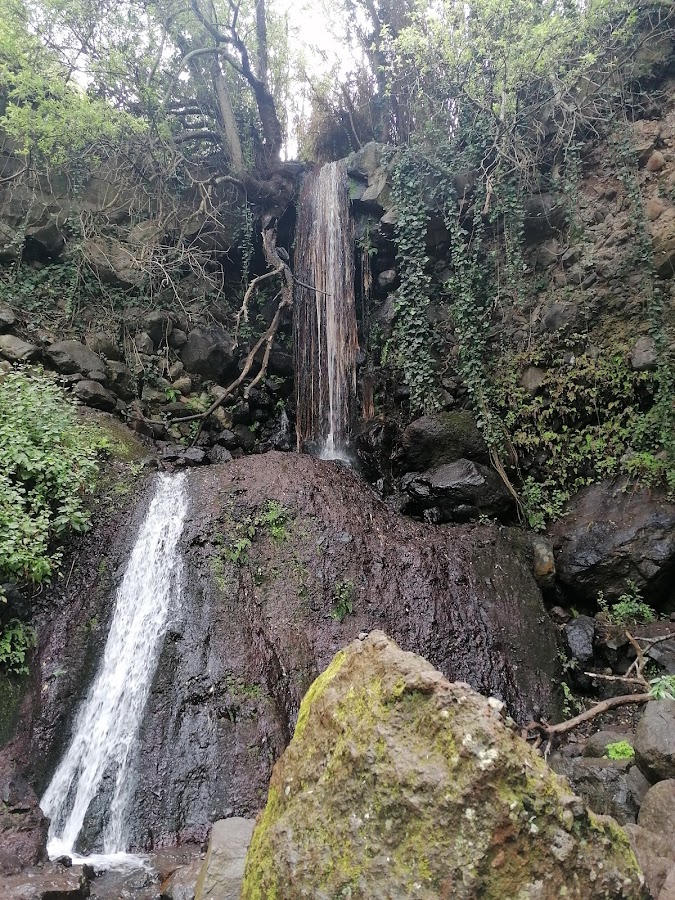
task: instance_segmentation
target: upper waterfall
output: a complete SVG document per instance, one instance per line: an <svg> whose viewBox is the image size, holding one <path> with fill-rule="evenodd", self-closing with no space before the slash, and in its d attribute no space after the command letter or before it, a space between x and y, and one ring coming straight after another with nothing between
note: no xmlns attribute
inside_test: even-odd
<svg viewBox="0 0 675 900"><path fill-rule="evenodd" d="M308 174L301 192L295 251L295 272L296 276L294 334L297 412L297 438L299 450L307 440L319 444L324 458L339 458L345 454L350 432L351 407L356 390L356 359L358 344L354 282L355 276L353 234L349 203L347 174L344 160L324 165L319 171Z"/></svg>
<svg viewBox="0 0 675 900"><path fill-rule="evenodd" d="M109 792L106 796L106 812L101 821L103 850L106 855L123 854L128 848L128 811L133 795L135 758L138 747L138 735L169 619L172 602L178 593L181 566L176 547L183 529L187 505L184 474L173 476L159 475L156 491L136 540L119 590L103 658L99 670L75 721L71 741L41 801L42 810L51 820L48 843L49 856L72 855L92 801L105 786Z"/></svg>

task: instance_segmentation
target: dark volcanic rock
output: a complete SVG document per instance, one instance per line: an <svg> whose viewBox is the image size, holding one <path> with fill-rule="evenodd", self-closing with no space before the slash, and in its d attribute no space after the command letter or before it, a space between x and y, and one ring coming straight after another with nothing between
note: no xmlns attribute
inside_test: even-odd
<svg viewBox="0 0 675 900"><path fill-rule="evenodd" d="M558 577L563 584L581 598L595 600L600 589L609 597L616 597L626 590L627 580L632 580L647 593L652 604L672 591L672 577L675 570L675 503L669 502L656 491L633 490L621 479L618 483L607 481L592 485L579 492L571 501L568 513L551 527L550 536L555 546Z"/></svg>
<svg viewBox="0 0 675 900"><path fill-rule="evenodd" d="M271 452L189 472L190 513L184 536L183 608L176 612L154 684L143 732L135 837L141 843L150 827L158 844L175 838L204 840L211 822L221 817L255 815L264 802L272 764L289 741L303 693L339 647L363 631L383 626L403 647L423 653L450 678L467 681L480 691L503 698L519 722L551 709L557 662L555 629L545 614L527 556L495 527L429 527L401 516L385 505L355 473L342 466L300 455Z"/></svg>
<svg viewBox="0 0 675 900"><path fill-rule="evenodd" d="M3 853L0 857L0 874L8 874L22 867L34 865L46 859L46 841L49 822L40 809L37 796L26 780L17 770L9 758L0 756L0 849Z"/></svg>
<svg viewBox="0 0 675 900"><path fill-rule="evenodd" d="M115 410L117 401L113 395L109 392L99 383L93 380L84 380L78 382L75 387L73 392L80 401L91 407L107 412L111 412Z"/></svg>
<svg viewBox="0 0 675 900"><path fill-rule="evenodd" d="M189 334L186 342L180 352L180 357L187 371L201 376L207 379L218 381L232 366L234 362L231 337L216 326L195 328Z"/></svg>
<svg viewBox="0 0 675 900"><path fill-rule="evenodd" d="M646 707L637 729L634 742L637 765L650 780L669 779L675 778L675 702L666 699L650 701Z"/></svg>
<svg viewBox="0 0 675 900"><path fill-rule="evenodd" d="M503 515L513 507L513 500L498 474L494 470L466 459L460 459L455 462L443 465L431 471L418 474L412 473L402 478L401 487L410 498L403 509L407 514L420 515L433 522L462 522L481 515Z"/></svg>
<svg viewBox="0 0 675 900"><path fill-rule="evenodd" d="M61 373L67 375L74 374L79 372L87 375L91 372L99 372L105 370L105 364L100 357L84 344L75 340L67 340L51 344L46 351L46 355L56 370Z"/></svg>
<svg viewBox="0 0 675 900"><path fill-rule="evenodd" d="M571 758L556 756L550 762L552 767L557 773L566 777L574 789L595 813L602 815L610 815L621 824L636 823L639 806L629 784L628 773L632 761L589 758Z"/></svg>
<svg viewBox="0 0 675 900"><path fill-rule="evenodd" d="M659 782L648 791L643 800L640 810L638 821L639 825L657 834L672 836L675 830L675 780L670 779Z"/></svg>
<svg viewBox="0 0 675 900"><path fill-rule="evenodd" d="M90 895L90 879L85 867L79 866L65 869L55 864L49 864L41 871L29 872L4 879L0 886L0 900L86 900Z"/></svg>
<svg viewBox="0 0 675 900"><path fill-rule="evenodd" d="M488 462L488 452L483 438L472 413L465 411L455 411L426 416L412 422L404 432L401 442L405 465L408 471L420 472L464 458L481 462Z"/></svg>
<svg viewBox="0 0 675 900"><path fill-rule="evenodd" d="M8 334L0 334L0 357L12 362L27 362L36 358L39 354L39 348L35 345L29 343L14 335Z"/></svg>
<svg viewBox="0 0 675 900"><path fill-rule="evenodd" d="M569 621L564 627L565 636L569 651L573 658L583 663L588 662L593 656L594 651L593 646L595 631L595 622L590 616L580 615Z"/></svg>

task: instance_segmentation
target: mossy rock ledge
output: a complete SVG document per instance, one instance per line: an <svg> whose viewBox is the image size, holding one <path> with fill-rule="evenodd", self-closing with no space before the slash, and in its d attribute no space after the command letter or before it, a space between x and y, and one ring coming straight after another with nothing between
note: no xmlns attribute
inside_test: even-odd
<svg viewBox="0 0 675 900"><path fill-rule="evenodd" d="M512 900L567 898L591 900L645 897L642 878L624 832L611 818L595 816L510 726L499 701L482 697L464 683L450 683L423 658L401 650L381 632L373 632L363 641L357 640L336 655L327 670L313 683L302 704L293 740L274 768L266 807L258 820L247 858L242 900L335 900L339 898L390 900L394 898Z"/></svg>

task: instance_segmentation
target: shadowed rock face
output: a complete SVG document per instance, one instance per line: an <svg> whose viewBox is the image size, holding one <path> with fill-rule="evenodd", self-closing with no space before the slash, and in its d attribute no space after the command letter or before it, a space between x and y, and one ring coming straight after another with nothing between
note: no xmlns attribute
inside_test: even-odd
<svg viewBox="0 0 675 900"><path fill-rule="evenodd" d="M273 770L266 811L259 817L247 855L243 900L324 900L344 896L374 900L404 897L420 900L558 900L638 900L644 896L638 868L626 836L611 819L597 819L516 732L504 724L502 705L479 696L464 683L451 684L420 656L404 652L378 631L340 651L304 698L293 740Z"/></svg>
<svg viewBox="0 0 675 900"><path fill-rule="evenodd" d="M467 681L483 693L500 696L518 721L528 720L535 707L549 709L556 654L555 638L530 571L503 529L480 527L432 527L405 519L382 503L354 473L339 465L292 454L271 453L188 473L191 503L183 539L185 548L184 603L166 643L144 729L138 797L138 842L143 844L152 828L154 842L205 837L209 822L224 816L254 814L264 803L272 765L289 741L303 694L337 651L363 630L385 629L405 648L422 653L449 678Z"/></svg>

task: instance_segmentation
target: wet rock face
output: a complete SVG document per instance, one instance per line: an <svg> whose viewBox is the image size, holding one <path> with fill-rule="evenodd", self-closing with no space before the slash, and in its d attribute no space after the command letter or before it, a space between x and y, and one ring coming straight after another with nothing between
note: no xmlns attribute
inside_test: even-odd
<svg viewBox="0 0 675 900"><path fill-rule="evenodd" d="M19 871L25 866L33 865L46 859L45 849L48 821L39 809L38 800L33 790L9 759L0 757L0 875L11 875Z"/></svg>
<svg viewBox="0 0 675 900"><path fill-rule="evenodd" d="M143 731L136 808L135 841L138 846L205 839L211 822L220 818L255 815L264 803L272 766L289 741L303 695L337 650L363 631L384 627L403 647L423 653L450 678L467 681L483 693L501 697L519 722L551 709L556 672L556 638L531 572L531 560L521 561L521 551L499 529L483 527L431 527L406 519L386 506L355 473L341 466L298 455L273 453L188 471L190 504L184 536L183 607L175 613L154 684Z"/></svg>
<svg viewBox="0 0 675 900"><path fill-rule="evenodd" d="M552 526L550 533L555 549L558 576L563 585L581 598L594 600L602 589L608 597L616 597L625 591L629 579L648 593L650 603L672 600L672 576L675 571L675 504L668 502L655 491L633 490L621 479L618 483L607 481L592 485L578 493L570 503L569 512Z"/></svg>
<svg viewBox="0 0 675 900"><path fill-rule="evenodd" d="M669 779L675 778L675 702L666 699L648 702L635 735L635 749L637 763L645 775L652 780Z"/></svg>
<svg viewBox="0 0 675 900"><path fill-rule="evenodd" d="M464 458L487 463L488 454L486 445L472 413L467 411L454 411L425 416L412 422L404 432L402 438L402 447L406 468L419 472Z"/></svg>
<svg viewBox="0 0 675 900"><path fill-rule="evenodd" d="M373 632L365 641L356 641L340 652L310 689L303 702L293 740L274 769L266 809L259 818L247 858L243 898L249 900L266 898L326 900L345 895L376 900L399 896L414 898L534 898L549 900L563 896L582 900L644 897L636 862L625 835L611 820L595 818L569 789L504 721L501 705L479 696L464 684L451 684L424 659L401 650L381 632Z"/></svg>
<svg viewBox="0 0 675 900"><path fill-rule="evenodd" d="M404 477L401 485L407 496L404 506L404 513L423 517L427 521L436 523L469 521L482 514L490 516L507 514L513 508L513 500L498 474L493 470L465 459L460 459L455 462L443 465L432 471L419 474L414 472Z"/></svg>

